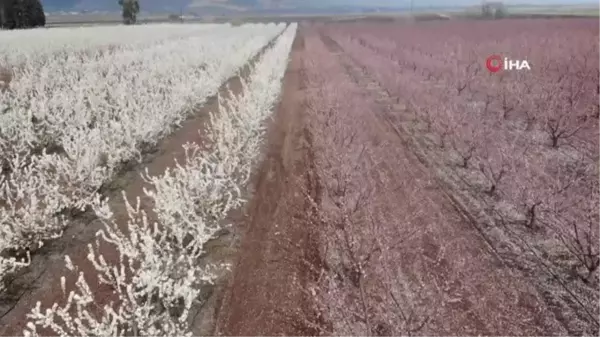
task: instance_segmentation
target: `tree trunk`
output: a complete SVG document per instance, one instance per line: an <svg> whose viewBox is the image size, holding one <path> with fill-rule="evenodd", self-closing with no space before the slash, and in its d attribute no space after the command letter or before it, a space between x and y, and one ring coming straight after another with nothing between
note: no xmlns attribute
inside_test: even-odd
<svg viewBox="0 0 600 337"><path fill-rule="evenodd" d="M528 219L529 217L527 226L530 228L533 228L534 224L535 226L536 216L536 207L540 204L536 203L535 203L528 209L527 213Z"/></svg>
<svg viewBox="0 0 600 337"><path fill-rule="evenodd" d="M552 135L551 137L552 143L552 148L558 148L558 144L559 138L560 137Z"/></svg>
<svg viewBox="0 0 600 337"><path fill-rule="evenodd" d="M589 283L594 274L594 273L598 268L600 264L600 258L597 257L596 259L592 259L591 264L592 265L587 266L588 270L588 272L587 276L584 280L585 283Z"/></svg>

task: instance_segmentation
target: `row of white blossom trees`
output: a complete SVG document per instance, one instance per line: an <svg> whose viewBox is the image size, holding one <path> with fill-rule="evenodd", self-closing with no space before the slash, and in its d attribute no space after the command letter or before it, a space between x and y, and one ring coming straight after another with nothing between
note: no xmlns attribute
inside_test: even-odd
<svg viewBox="0 0 600 337"><path fill-rule="evenodd" d="M97 204L99 190L129 161L140 160L143 153L180 125L195 108L217 92L222 83L232 76L271 40L284 29L285 25L257 24L234 28L228 25L188 30L178 38L156 41L145 46L135 43L75 50L53 54L41 54L39 58L34 58L35 50L17 66L8 88L0 92L0 159L2 166L0 181L0 278L24 264L18 258L36 249L44 241L59 237L69 221L67 215L72 211L82 211ZM127 33L123 39L132 38Z"/></svg>
<svg viewBox="0 0 600 337"><path fill-rule="evenodd" d="M201 286L214 278L214 271L222 265L203 265L199 259L205 252L205 245L215 234L229 210L242 204L240 190L248 179L252 164L258 154L265 121L268 117L277 99L291 46L296 30L296 24L292 24L255 65L239 96L233 95L219 106L219 111L212 114L209 128L198 132L206 132L210 141L207 148L200 148L197 144L189 143L185 145L186 161L158 176L151 176L146 173L145 178L152 188L144 192L153 199L154 207L150 210L141 209L140 205L127 205L129 219L126 232L114 221L110 210L104 200L94 206L97 215L105 220L105 230L99 232L99 244L89 246L88 258L94 265L101 283L113 289L114 301L100 309L94 305L97 301L94 285L88 284L89 275L82 274L67 256L67 267L73 270L77 279L74 289L67 292L67 277L62 280L67 299L63 304L56 303L44 311L40 304L31 312L26 336L36 336L38 327L47 328L62 336L82 335L124 335L131 334L147 336L163 335L172 336L191 335L188 316L190 308L197 302ZM103 255L115 250L119 257L117 264L111 264ZM147 212L155 213L157 222L149 221Z"/></svg>

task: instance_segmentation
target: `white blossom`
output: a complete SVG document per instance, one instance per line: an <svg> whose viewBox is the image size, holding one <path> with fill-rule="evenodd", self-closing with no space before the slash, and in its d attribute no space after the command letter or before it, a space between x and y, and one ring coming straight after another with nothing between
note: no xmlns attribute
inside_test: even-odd
<svg viewBox="0 0 600 337"><path fill-rule="evenodd" d="M112 215L106 203L98 194L99 189L114 177L124 162L140 159L144 149L155 144L184 121L195 106L217 92L218 88L265 45L283 29L282 25L251 24L238 27L227 25L147 25L132 27L105 27L5 32L0 33L0 69L9 69L12 75L7 90L0 90L0 165L9 170L0 175L0 252L8 249L39 248L40 243L61 236L69 219L61 215L66 211L93 208L101 219L110 219ZM0 268L0 279L23 264L3 259Z"/></svg>
<svg viewBox="0 0 600 337"><path fill-rule="evenodd" d="M143 192L153 200L153 211L159 221L151 224L138 196L135 206L124 196L128 219L126 234L121 231L104 205L98 200L91 205L105 221L105 228L98 233L98 244L88 246L88 259L93 263L101 283L109 284L117 291L118 302L104 307L101 315L91 314L90 309L95 302L84 275L80 272L75 291L71 291L64 306L55 304L44 312L38 304L29 315L30 320L24 335L37 337L36 326L49 327L60 336L85 335L119 335L134 334L144 336L191 336L188 318L189 310L199 297L202 284L213 282L219 269L229 267L225 264L201 265L198 259L204 253L204 246L219 230L220 224L230 210L242 205L241 189L248 179L251 167L259 152L259 145L265 131L263 124L270 114L279 93L282 79L297 25L293 23L270 49L264 53L243 85L244 89L239 97L234 96L220 106L219 113L211 116L210 128L203 130L209 138L211 146L202 150L196 143L185 144L185 160L157 177L146 173L142 176L152 187ZM115 247L120 256L117 264L108 263L97 250L100 240Z"/></svg>

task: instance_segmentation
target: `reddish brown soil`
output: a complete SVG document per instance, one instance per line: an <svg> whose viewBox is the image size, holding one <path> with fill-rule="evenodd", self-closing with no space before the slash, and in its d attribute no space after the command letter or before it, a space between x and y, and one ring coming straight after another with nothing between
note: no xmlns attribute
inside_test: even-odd
<svg viewBox="0 0 600 337"><path fill-rule="evenodd" d="M305 136L302 108L301 73L301 56L304 50L301 32L293 44L290 63L284 79L282 99L275 115L275 121L270 125L266 157L259 169L253 199L249 205L245 231L231 284L224 299L217 323L216 333L220 335L304 335L316 333L306 323L306 318L312 316L309 298L303 290L311 276L305 262L311 259L311 253L316 251L315 242L307 225L307 202L303 191L306 186L316 196L319 192L310 168L310 145Z"/></svg>

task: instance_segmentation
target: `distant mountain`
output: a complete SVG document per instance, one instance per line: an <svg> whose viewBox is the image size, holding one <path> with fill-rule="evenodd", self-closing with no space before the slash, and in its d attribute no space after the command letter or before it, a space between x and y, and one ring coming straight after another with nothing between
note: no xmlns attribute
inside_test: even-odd
<svg viewBox="0 0 600 337"><path fill-rule="evenodd" d="M41 0L43 7L44 5L44 10L47 12L57 11L68 10L72 10L76 4L77 0Z"/></svg>
<svg viewBox="0 0 600 337"><path fill-rule="evenodd" d="M255 9L262 9L262 3L267 3L271 1L257 0L158 0L139 0L142 11L147 12L178 12L182 9L200 9L213 10L220 9L226 11L235 11ZM41 0L46 12L71 11L100 11L117 12L121 10L117 0Z"/></svg>
<svg viewBox="0 0 600 337"><path fill-rule="evenodd" d="M222 12L222 14L248 11L277 13L281 12L296 13L321 11L325 12L336 11L351 12L378 9L404 9L410 7L411 0L139 0L142 11L151 13L178 12L183 9L206 13L215 12ZM116 12L120 10L117 0L42 0L46 12L65 11L101 11ZM436 7L440 8L461 7L480 4L482 0L421 0L413 1L415 9ZM594 0L505 0L505 4L551 5L564 4L594 3Z"/></svg>
<svg viewBox="0 0 600 337"><path fill-rule="evenodd" d="M120 7L118 4L118 0L42 0L42 3L46 12L65 11L101 11L116 12L120 11ZM143 11L152 12L164 12L175 11L179 12L182 7L186 8L193 0L140 0L140 4Z"/></svg>

